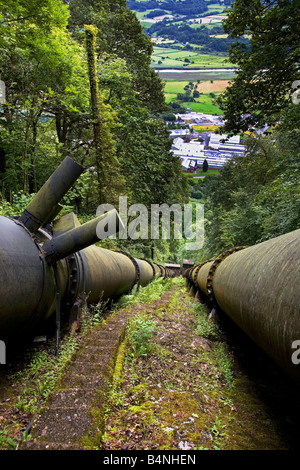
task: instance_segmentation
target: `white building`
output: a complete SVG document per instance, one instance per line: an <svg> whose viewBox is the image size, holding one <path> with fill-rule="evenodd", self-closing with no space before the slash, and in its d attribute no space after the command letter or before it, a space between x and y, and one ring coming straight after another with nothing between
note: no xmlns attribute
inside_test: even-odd
<svg viewBox="0 0 300 470"><path fill-rule="evenodd" d="M240 136L233 136L228 138L226 134L219 135L214 133L210 135L208 147L219 152L224 154L229 153L233 155L243 155L245 150L244 145L240 143Z"/></svg>
<svg viewBox="0 0 300 470"><path fill-rule="evenodd" d="M220 145L227 144L232 144L237 145L235 144L240 144L240 136L235 136L229 137L225 134L221 134L221 135L213 133L210 135L210 139L209 146L214 149L219 149Z"/></svg>
<svg viewBox="0 0 300 470"><path fill-rule="evenodd" d="M190 135L190 131L189 128L181 128L179 129L172 129L170 132L170 137L173 139L178 138L176 137L188 136Z"/></svg>
<svg viewBox="0 0 300 470"><path fill-rule="evenodd" d="M183 156L189 157L187 156L199 157L204 156L204 146L202 143L193 141L186 143L182 138L178 137L173 141L172 150L175 156Z"/></svg>

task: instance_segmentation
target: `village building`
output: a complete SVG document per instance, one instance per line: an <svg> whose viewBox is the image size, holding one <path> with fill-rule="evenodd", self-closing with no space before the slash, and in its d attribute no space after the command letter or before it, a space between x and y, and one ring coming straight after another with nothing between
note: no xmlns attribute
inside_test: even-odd
<svg viewBox="0 0 300 470"><path fill-rule="evenodd" d="M207 160L209 169L221 169L228 160L235 156L240 156L244 155L245 147L241 141L240 136L235 136L229 137L225 134L216 134L213 132L207 133L201 141L187 139L187 136L192 137L187 129L181 129L177 130L171 131L170 136L173 140L172 149L172 153L181 159L182 166L182 170L188 172L196 172L202 168L204 160ZM213 116L192 116L196 121L203 120L209 121Z"/></svg>

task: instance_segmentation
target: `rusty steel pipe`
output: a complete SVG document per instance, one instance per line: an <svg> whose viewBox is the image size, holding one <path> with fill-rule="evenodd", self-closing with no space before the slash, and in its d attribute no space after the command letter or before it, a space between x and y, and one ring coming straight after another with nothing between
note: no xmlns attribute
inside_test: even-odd
<svg viewBox="0 0 300 470"><path fill-rule="evenodd" d="M219 262L210 261L202 265L197 274L197 286L220 310L224 312L266 353L285 371L299 382L300 380L300 367L293 363L292 359L293 349L293 342L300 339L300 229L250 247L227 253L219 258Z"/></svg>

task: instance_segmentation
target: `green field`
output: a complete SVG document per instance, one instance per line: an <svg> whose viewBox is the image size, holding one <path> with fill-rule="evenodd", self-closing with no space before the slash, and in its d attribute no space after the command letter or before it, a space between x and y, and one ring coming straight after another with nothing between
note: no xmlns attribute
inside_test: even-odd
<svg viewBox="0 0 300 470"><path fill-rule="evenodd" d="M181 49L178 47L174 48L168 47L160 47L154 46L152 57L152 66L158 69L176 68L181 69L183 68L188 69L219 68L231 68L233 65L228 60L227 54L204 54L199 51L190 51Z"/></svg>
<svg viewBox="0 0 300 470"><path fill-rule="evenodd" d="M194 102L184 101L184 102L177 100L177 93L185 93L184 87L189 86L189 81L185 80L171 80L165 82L164 90L167 103L175 102L180 103L182 107L190 109L195 112L201 112L207 114L217 114L221 115L222 113L221 109L215 103L216 99L228 84L228 80L218 80L216 81L212 80L200 81L200 83L193 81L194 85L197 85L200 92L200 96L196 98ZM210 94L213 93L213 96Z"/></svg>
<svg viewBox="0 0 300 470"><path fill-rule="evenodd" d="M213 104L212 100L209 95L203 94L200 98L196 99L196 102L181 102L181 106L185 108L190 108L193 112L197 112L207 114L215 114L222 115L222 111L221 110L217 105Z"/></svg>
<svg viewBox="0 0 300 470"><path fill-rule="evenodd" d="M209 12L213 11L217 11L220 15L222 13L226 10L226 6L224 6L217 4L209 4L211 5L207 5L207 8Z"/></svg>
<svg viewBox="0 0 300 470"><path fill-rule="evenodd" d="M200 96L195 98L194 102L184 102L177 100L177 93L184 93L184 87L191 81L195 83L199 80L209 82L213 80L219 81L232 79L235 75L234 70L234 66L228 60L228 54L224 53L203 53L201 46L190 43L188 47L186 45L170 41L163 44L166 38L153 38L156 43L153 47L152 61L151 65L158 71L161 78L166 81L165 88L165 95L167 103L175 102L180 103L182 107L189 108L193 111L209 114L223 114L215 102L217 97L223 90L213 87L200 90ZM216 26L220 26L222 23L209 23L210 19L205 17L211 16L215 14L219 15L225 13L226 6L217 3L207 4L208 8L206 14L200 15L196 15L203 17L202 24L198 23L189 22L185 19L178 18L178 22L174 16L173 24L187 24L192 28L200 28L205 24L206 28L210 30ZM136 13L138 17L146 28L153 23L144 17L150 11ZM219 36L219 40L228 35L223 34Z"/></svg>

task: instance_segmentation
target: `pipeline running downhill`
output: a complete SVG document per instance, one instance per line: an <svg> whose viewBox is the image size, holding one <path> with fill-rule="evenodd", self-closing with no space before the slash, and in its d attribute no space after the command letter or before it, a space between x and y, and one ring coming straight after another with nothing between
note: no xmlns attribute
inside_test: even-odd
<svg viewBox="0 0 300 470"><path fill-rule="evenodd" d="M153 280L155 276L168 276L172 273L168 268L148 260L138 259L123 251L112 251L93 245L100 240L97 235L97 226L101 221L108 229L106 236L111 235L109 227L115 227L114 234L124 226L116 210L112 210L82 225L73 212L58 218L61 207L59 203L83 171L83 167L68 156L53 173L19 217L10 217L0 216L0 334L1 340L15 336L29 334L37 326L44 322L56 312L57 329L59 330L61 314L65 317L75 318L83 302L94 303L102 299L114 299L131 291L134 286L144 286Z"/></svg>
<svg viewBox="0 0 300 470"><path fill-rule="evenodd" d="M221 254L215 259L193 266L161 265L149 260L135 258L127 252L108 250L94 245L99 241L96 228L100 222L109 228L105 236L112 235L124 227L117 212L113 210L81 225L73 212L58 218L61 200L83 172L83 167L67 156L19 217L0 216L0 340L15 336L28 334L38 325L44 322L56 312L57 341L59 341L61 314L67 318L76 318L83 302L94 303L102 299L114 299L131 291L134 286L145 286L157 276L172 277L182 273L191 287L197 291L197 296L209 303L213 309L221 311L227 315L266 353L274 359L277 364L299 384L300 380L300 318L299 305L300 283L300 229L250 247L236 247Z"/></svg>
<svg viewBox="0 0 300 470"><path fill-rule="evenodd" d="M223 312L242 330L293 379L299 384L300 380L300 241L300 230L296 230L250 247L237 247L220 254L217 258L195 265L186 271L187 282L197 297L211 306L212 310Z"/></svg>

